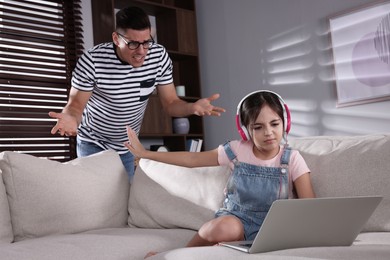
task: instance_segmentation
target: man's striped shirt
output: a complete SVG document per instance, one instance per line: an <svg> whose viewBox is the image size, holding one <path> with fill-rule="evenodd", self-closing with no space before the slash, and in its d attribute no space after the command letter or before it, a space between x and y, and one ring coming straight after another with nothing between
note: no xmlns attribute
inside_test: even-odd
<svg viewBox="0 0 390 260"><path fill-rule="evenodd" d="M124 153L128 151L123 144L127 139L126 125L128 125L138 133L139 132L149 97L156 88L156 86L169 84L173 82L172 73L172 62L163 46L155 44L149 49L143 65L136 68L126 63L122 62L116 54L113 42L97 45L83 54L78 61L72 76L72 86L81 91L92 91L92 95L85 108L83 114L82 121L78 129L78 138L85 141L92 142L105 149L114 149L120 153Z"/></svg>

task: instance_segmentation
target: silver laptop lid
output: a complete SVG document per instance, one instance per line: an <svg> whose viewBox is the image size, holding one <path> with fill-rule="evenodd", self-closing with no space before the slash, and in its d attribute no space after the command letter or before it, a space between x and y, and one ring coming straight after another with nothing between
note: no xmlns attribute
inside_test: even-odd
<svg viewBox="0 0 390 260"><path fill-rule="evenodd" d="M351 245L364 226L382 199L380 196L362 196L358 197L346 197L301 199L279 200L273 203L248 253L254 253L284 249L291 248L321 246L347 246Z"/></svg>

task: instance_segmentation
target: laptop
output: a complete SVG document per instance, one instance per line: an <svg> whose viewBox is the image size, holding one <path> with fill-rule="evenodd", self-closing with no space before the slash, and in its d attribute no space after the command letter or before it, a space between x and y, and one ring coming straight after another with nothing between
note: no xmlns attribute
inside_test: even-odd
<svg viewBox="0 0 390 260"><path fill-rule="evenodd" d="M224 242L218 243L221 245L243 251L249 253L259 253L277 250L306 247L335 246L350 246L361 231L368 220L383 198L380 196L360 196L356 197L336 197L301 199L278 200L273 203L257 235L253 241L244 241Z"/></svg>

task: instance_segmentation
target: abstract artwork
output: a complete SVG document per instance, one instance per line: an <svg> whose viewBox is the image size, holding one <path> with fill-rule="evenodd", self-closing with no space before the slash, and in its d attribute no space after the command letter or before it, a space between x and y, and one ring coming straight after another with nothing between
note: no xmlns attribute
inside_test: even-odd
<svg viewBox="0 0 390 260"><path fill-rule="evenodd" d="M337 106L340 107L353 105L390 99L390 1L378 1L371 4L356 9L351 11L345 12L329 17L330 35L333 57L337 95Z"/></svg>

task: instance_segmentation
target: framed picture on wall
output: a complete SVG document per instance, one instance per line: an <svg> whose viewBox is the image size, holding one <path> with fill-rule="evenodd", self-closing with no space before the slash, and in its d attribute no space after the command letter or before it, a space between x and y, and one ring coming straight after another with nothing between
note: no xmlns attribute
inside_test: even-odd
<svg viewBox="0 0 390 260"><path fill-rule="evenodd" d="M390 99L390 1L377 1L370 4L348 11L336 14L329 18L329 24L331 44L333 56L335 79L337 94L337 106L340 107L372 102L382 101Z"/></svg>

